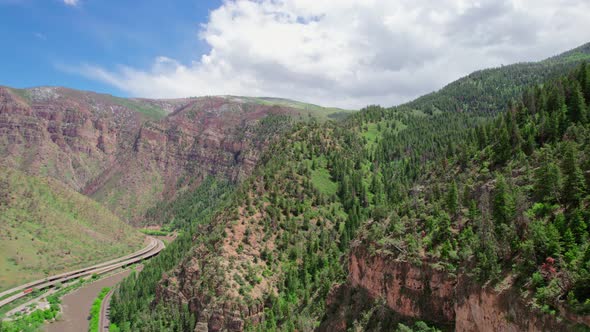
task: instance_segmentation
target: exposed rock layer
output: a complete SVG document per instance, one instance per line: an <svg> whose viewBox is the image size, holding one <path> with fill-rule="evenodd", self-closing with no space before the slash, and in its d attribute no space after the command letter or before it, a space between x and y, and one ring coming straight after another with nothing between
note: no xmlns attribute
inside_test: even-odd
<svg viewBox="0 0 590 332"><path fill-rule="evenodd" d="M123 99L106 95L54 87L47 87L22 90L0 87L0 152L3 156L2 161L8 166L36 174L50 176L104 204L121 217L136 222L147 209L162 199L173 199L177 191L196 186L208 175L217 175L236 181L250 173L264 148L277 132L262 129L261 121L269 115L300 115L300 110L288 107L257 104L244 99L220 97L190 98L169 100Z"/></svg>
<svg viewBox="0 0 590 332"><path fill-rule="evenodd" d="M428 321L445 325L455 325L455 331L570 331L576 323L589 324L576 316L565 314L566 319L561 320L551 315L543 315L526 305L520 295L520 291L507 280L501 289L486 287L477 284L464 275L456 277L444 272L435 270L426 264L419 266L376 254L372 255L359 244L352 249L349 260L349 279L346 287L362 289L373 299L385 299L386 306L401 317ZM328 322L332 331L345 331L347 322L329 317ZM338 312L339 303L332 299L328 299L329 312ZM344 327L338 330L338 326Z"/></svg>
<svg viewBox="0 0 590 332"><path fill-rule="evenodd" d="M455 291L456 279L443 272L437 271L426 264L422 266L416 266L408 262L392 260L376 255L372 256L359 247L349 257L349 279L352 287L363 287L374 298L383 297L390 308L403 316L423 319L434 322L448 322L453 320L455 314L453 306Z"/></svg>

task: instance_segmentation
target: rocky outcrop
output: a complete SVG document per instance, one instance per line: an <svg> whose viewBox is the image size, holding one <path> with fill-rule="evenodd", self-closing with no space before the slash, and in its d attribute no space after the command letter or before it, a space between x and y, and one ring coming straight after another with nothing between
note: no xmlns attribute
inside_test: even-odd
<svg viewBox="0 0 590 332"><path fill-rule="evenodd" d="M542 326L537 326L536 320L527 312L524 317L520 317L517 322L516 317L523 312L517 302L509 303L503 303L509 296L503 296L490 291L482 290L481 292L471 294L456 307L456 331L484 331L488 330L501 331L542 331Z"/></svg>
<svg viewBox="0 0 590 332"><path fill-rule="evenodd" d="M520 294L520 289L514 286L509 278L503 282L502 287L492 288L479 286L463 275L458 285L461 287L457 292L455 307L455 331L461 332L480 331L505 331L509 332L528 331L570 331L577 322L569 319L562 320L550 315L544 314L530 308L524 301Z"/></svg>
<svg viewBox="0 0 590 332"><path fill-rule="evenodd" d="M454 303L456 279L443 272L435 270L427 264L416 266L408 262L394 260L378 255L371 255L358 245L352 252L349 259L349 279L352 287L360 287L366 289L373 298L384 298L388 306L400 315L407 317L419 318L434 322L447 323L455 320Z"/></svg>
<svg viewBox="0 0 590 332"><path fill-rule="evenodd" d="M210 332L227 331L234 332L243 331L245 319L255 324L263 320L264 303L259 302L251 305L247 305L224 299L224 289L223 280L220 279L218 283L208 283L203 281L204 270L218 269L214 262L201 259L193 258L184 262L170 275L165 275L157 286L155 303L163 302L188 305L190 311L196 314L197 322L194 332ZM208 295L199 288L205 284L209 285L214 284L214 296Z"/></svg>
<svg viewBox="0 0 590 332"><path fill-rule="evenodd" d="M454 326L455 331L467 332L481 331L570 331L577 324L589 324L582 318L562 311L562 318L543 314L531 308L522 298L520 289L512 284L510 277L503 281L501 287L483 287L462 273L458 277L434 269L426 262L419 266L376 253L371 255L362 245L358 244L352 248L349 260L349 271L348 282L332 292L328 300L329 314L322 325L326 331L346 331L347 314L345 309L339 308L340 302L352 302L342 298L342 293L355 294L349 289L359 289L368 294L373 300L382 299L388 308L398 315L400 320L409 319L423 320L447 326ZM348 303L347 308L358 306L358 303L352 305Z"/></svg>

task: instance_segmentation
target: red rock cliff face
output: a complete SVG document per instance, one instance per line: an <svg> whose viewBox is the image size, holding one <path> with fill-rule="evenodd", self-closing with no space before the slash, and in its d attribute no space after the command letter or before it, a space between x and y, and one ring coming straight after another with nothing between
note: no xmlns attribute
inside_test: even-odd
<svg viewBox="0 0 590 332"><path fill-rule="evenodd" d="M445 273L434 270L427 265L419 267L403 261L397 261L377 255L372 256L361 247L355 247L349 258L349 279L352 287L363 287L374 298L384 298L389 308L405 317L418 318L434 322L447 323L452 322L455 317L454 305L456 280Z"/></svg>
<svg viewBox="0 0 590 332"><path fill-rule="evenodd" d="M1 162L9 166L39 175L52 177L106 205L109 209L130 222L139 221L147 209L161 200L174 198L177 191L197 186L207 175L216 175L236 181L250 174L262 151L278 133L281 125L267 127L278 131L265 131L261 122L266 116L283 114L296 115L299 111L293 108L255 104L239 98L214 97L165 100L123 99L110 96L55 87L45 87L22 90L0 87L0 152L3 156ZM159 110L161 119L146 111Z"/></svg>
<svg viewBox="0 0 590 332"><path fill-rule="evenodd" d="M233 180L237 180L250 173L257 161L262 150L266 146L273 135L261 135L256 130L260 120L269 115L288 114L289 109L259 105L252 105L235 103L223 98L213 97L195 101L169 116L162 122L145 124L141 130L135 146L138 157L154 160L158 168L163 170L172 167L174 171L192 169L201 171L208 174L223 174Z"/></svg>
<svg viewBox="0 0 590 332"><path fill-rule="evenodd" d="M0 87L0 150L3 154L3 161L10 166L37 174L51 176L79 191L88 182L113 163L119 153L129 148L133 135L143 121L141 115L126 108L111 102L102 95L81 92L60 88L37 88L19 91Z"/></svg>
<svg viewBox="0 0 590 332"><path fill-rule="evenodd" d="M506 280L508 284L500 289L492 289L479 287L466 278L462 276L459 284L462 288L458 292L457 301L455 305L455 331L461 332L480 331L505 331L509 332L526 331L570 331L577 321L571 319L557 320L553 316L545 315L533 310L525 304L520 295L520 290L510 286L510 280Z"/></svg>
<svg viewBox="0 0 590 332"><path fill-rule="evenodd" d="M378 255L371 255L360 244L351 249L349 261L349 276L348 287L364 289L373 299L383 298L390 309L404 318L412 318L455 326L455 331L465 332L480 331L570 331L577 322L589 326L583 318L565 314L566 319L559 320L550 315L544 315L531 309L520 296L520 290L513 286L510 279L505 280L500 289L483 288L465 276L452 277L443 272L434 270L426 265L418 266ZM331 329L335 331L345 331L345 324L334 319L329 319L329 326L335 327L339 326L343 329Z"/></svg>
<svg viewBox="0 0 590 332"><path fill-rule="evenodd" d="M138 131L133 144L133 148L128 157L119 158L117 170L108 169L87 186L83 192L105 203L110 209L131 220L141 216L145 209L162 200L172 199L177 191L196 186L208 175L216 175L234 181L239 181L251 173L262 152L279 131L264 131L261 121L269 115L294 114L295 110L287 108L240 103L221 97L207 97L193 100L160 121L145 122ZM121 172L125 172L125 176L121 176Z"/></svg>

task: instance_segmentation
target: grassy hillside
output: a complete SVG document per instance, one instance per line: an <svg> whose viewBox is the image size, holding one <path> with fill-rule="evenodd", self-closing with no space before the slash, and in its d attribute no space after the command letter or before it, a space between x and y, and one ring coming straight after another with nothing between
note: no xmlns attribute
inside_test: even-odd
<svg viewBox="0 0 590 332"><path fill-rule="evenodd" d="M320 120L324 120L333 119L333 120L345 118L349 115L354 113L356 111L332 107L325 107L313 104L293 100L280 98L262 97L243 97L229 96L232 98L264 105L274 105L288 107L303 111L303 114L314 117Z"/></svg>
<svg viewBox="0 0 590 332"><path fill-rule="evenodd" d="M120 97L111 96L113 102L132 110L145 115L153 120L159 120L165 117L168 113L161 108L149 103L139 99L120 98Z"/></svg>
<svg viewBox="0 0 590 332"><path fill-rule="evenodd" d="M34 177L9 168L0 167L0 259L0 289L6 289L24 282L76 268L90 265L135 251L143 246L143 237L97 203L86 197L60 184L56 180Z"/></svg>

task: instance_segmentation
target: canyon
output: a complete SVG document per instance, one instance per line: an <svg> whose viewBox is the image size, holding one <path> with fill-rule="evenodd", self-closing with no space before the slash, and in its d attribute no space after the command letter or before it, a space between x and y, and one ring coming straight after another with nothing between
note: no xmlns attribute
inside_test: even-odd
<svg viewBox="0 0 590 332"><path fill-rule="evenodd" d="M218 176L236 182L250 174L265 146L294 122L304 120L311 116L325 117L340 110L324 110L315 106L313 110L291 107L284 99L277 102L231 96L175 99L169 100L127 99L101 94L56 87L43 87L27 89L0 88L0 153L4 156L1 161L3 165L36 175L52 177L73 189L98 201L129 223L138 224L147 209L164 200L173 200L178 192L195 189L206 176Z"/></svg>

